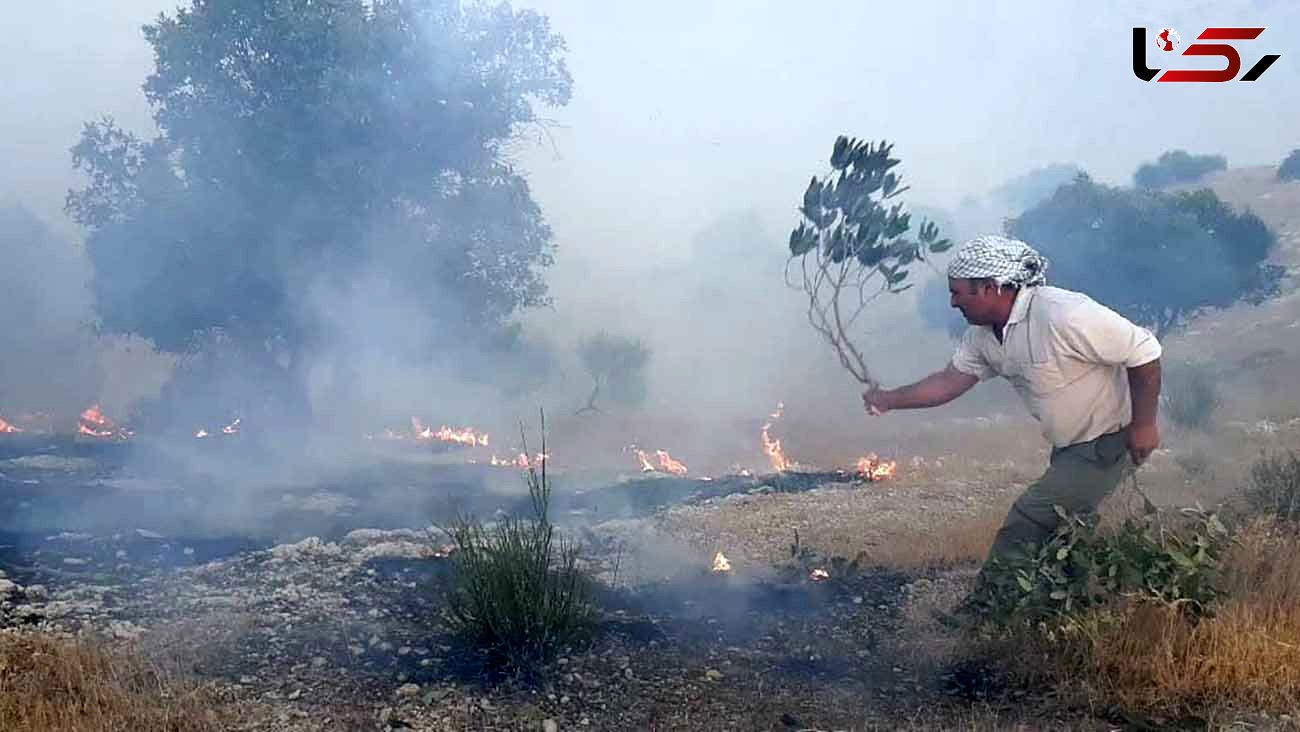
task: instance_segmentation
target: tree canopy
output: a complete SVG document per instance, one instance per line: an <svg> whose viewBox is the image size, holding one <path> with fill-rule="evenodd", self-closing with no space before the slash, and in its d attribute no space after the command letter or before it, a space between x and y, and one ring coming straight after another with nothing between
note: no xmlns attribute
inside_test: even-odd
<svg viewBox="0 0 1300 732"><path fill-rule="evenodd" d="M1049 198L1008 223L1008 234L1031 244L1051 260L1047 278L1051 284L1082 291L1135 321L1152 327L1162 336L1200 308L1229 306L1241 299L1256 301L1276 294L1283 268L1266 263L1277 238L1254 213L1235 211L1208 189L1176 193L1109 187L1082 175Z"/></svg>
<svg viewBox="0 0 1300 732"><path fill-rule="evenodd" d="M296 358L326 335L322 314L303 300L312 288L346 294L366 272L400 298L437 313L438 333L405 333L406 354L425 358L440 345L499 325L516 310L547 302L539 269L550 264L554 247L549 229L524 180L509 164L505 146L522 126L539 122L537 107L567 104L571 89L562 40L534 11L433 0L194 0L143 28L156 60L143 88L160 134L147 140L106 118L88 123L71 153L89 182L67 196L67 210L89 230L88 247L97 310L103 329L147 336L164 350L183 351L214 327L253 345L279 341Z"/></svg>

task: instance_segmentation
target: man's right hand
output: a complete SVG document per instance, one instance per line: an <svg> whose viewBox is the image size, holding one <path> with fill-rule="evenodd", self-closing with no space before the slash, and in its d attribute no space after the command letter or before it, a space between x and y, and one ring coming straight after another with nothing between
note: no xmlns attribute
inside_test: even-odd
<svg viewBox="0 0 1300 732"><path fill-rule="evenodd" d="M873 388L862 393L864 407L868 413L874 416L882 415L891 409L888 398L888 391L877 388Z"/></svg>

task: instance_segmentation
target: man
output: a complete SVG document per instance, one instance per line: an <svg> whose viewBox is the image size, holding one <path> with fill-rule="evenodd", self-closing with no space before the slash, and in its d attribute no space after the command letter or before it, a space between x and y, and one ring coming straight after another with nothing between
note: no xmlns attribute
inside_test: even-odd
<svg viewBox="0 0 1300 732"><path fill-rule="evenodd" d="M911 385L890 390L872 389L863 394L864 407L874 416L896 409L934 407L951 401L980 382L996 375L1008 379L1040 424L1052 448L1049 468L1015 501L989 552L990 561L1025 542L1041 543L1054 533L1058 520L1054 505L1075 513L1093 512L1130 469L1142 464L1159 445L1157 422L1161 347L1154 336L1086 295L1046 285L1047 260L1025 243L998 236L983 236L966 243L947 268L951 301L970 324L947 367Z"/></svg>

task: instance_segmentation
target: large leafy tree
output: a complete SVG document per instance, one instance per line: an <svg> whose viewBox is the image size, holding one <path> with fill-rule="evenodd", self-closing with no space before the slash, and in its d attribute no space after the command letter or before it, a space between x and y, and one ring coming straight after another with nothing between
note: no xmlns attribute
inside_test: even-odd
<svg viewBox="0 0 1300 732"><path fill-rule="evenodd" d="M1257 301L1276 293L1283 270L1266 262L1277 237L1251 212L1236 212L1208 189L1172 194L1146 190L1109 187L1081 175L1043 202L1008 223L1008 233L1033 245L1050 259L1049 282L1085 292L1137 322L1153 327L1159 336L1169 332L1202 307L1225 307L1242 299Z"/></svg>
<svg viewBox="0 0 1300 732"><path fill-rule="evenodd" d="M192 4L143 28L155 55L155 69L143 86L160 134L147 140L105 119L87 124L73 151L74 164L88 176L87 186L69 193L66 208L86 228L98 314L105 330L141 334L168 351L189 350L216 328L257 354L278 349L300 368L329 327L319 308L303 306L313 288L344 296L361 282L381 281L390 295L437 312L437 327L393 339L407 357L424 358L472 333L490 332L518 309L547 301L539 269L552 261L551 233L523 178L510 166L504 148L523 126L540 122L537 107L567 104L571 89L561 40L535 12L438 0L192 0Z"/></svg>

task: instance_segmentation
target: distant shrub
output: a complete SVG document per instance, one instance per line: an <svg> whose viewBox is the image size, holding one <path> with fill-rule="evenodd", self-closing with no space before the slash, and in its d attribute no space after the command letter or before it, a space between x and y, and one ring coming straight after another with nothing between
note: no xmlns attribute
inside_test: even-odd
<svg viewBox="0 0 1300 732"><path fill-rule="evenodd" d="M1192 155L1182 149L1164 152L1155 163L1146 163L1140 166L1134 176L1135 186L1142 188L1162 188L1170 185L1196 181L1208 173L1227 168L1227 159L1220 155Z"/></svg>
<svg viewBox="0 0 1300 732"><path fill-rule="evenodd" d="M1300 180L1300 148L1296 148L1283 161L1279 167L1278 172L1278 179L1283 181Z"/></svg>
<svg viewBox="0 0 1300 732"><path fill-rule="evenodd" d="M1210 367L1204 364L1188 364L1168 365L1164 370L1162 381L1161 396L1165 412L1173 423L1186 428L1204 429L1221 402L1218 383Z"/></svg>
<svg viewBox="0 0 1300 732"><path fill-rule="evenodd" d="M1251 508L1257 512L1289 521L1300 521L1300 453L1292 452L1285 455L1265 455L1253 464L1249 480L1245 490L1246 499Z"/></svg>

